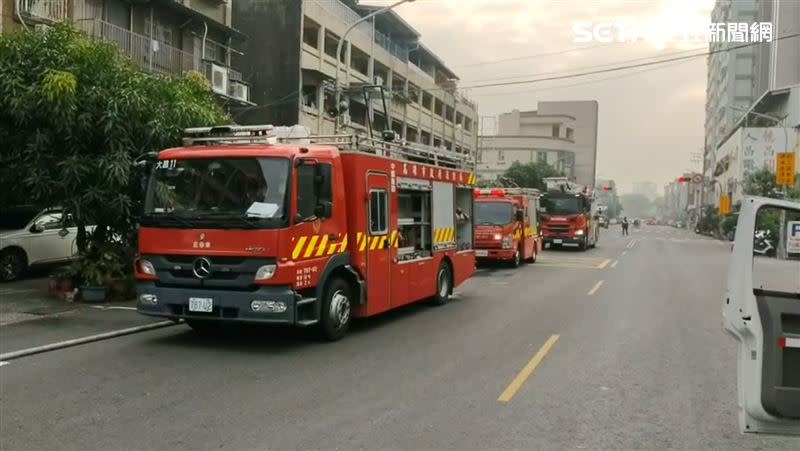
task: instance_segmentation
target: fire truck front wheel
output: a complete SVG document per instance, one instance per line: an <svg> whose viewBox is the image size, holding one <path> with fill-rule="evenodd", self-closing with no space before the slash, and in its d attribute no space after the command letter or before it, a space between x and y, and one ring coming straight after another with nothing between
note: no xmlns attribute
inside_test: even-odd
<svg viewBox="0 0 800 451"><path fill-rule="evenodd" d="M446 262L442 262L437 273L437 290L433 300L433 305L444 305L449 301L450 293L452 292L453 282L452 271L449 264Z"/></svg>
<svg viewBox="0 0 800 451"><path fill-rule="evenodd" d="M352 304L351 287L345 280L335 277L329 281L326 287L321 310L321 316L319 324L321 334L324 339L331 341L335 341L341 339L346 333L350 325L352 314Z"/></svg>

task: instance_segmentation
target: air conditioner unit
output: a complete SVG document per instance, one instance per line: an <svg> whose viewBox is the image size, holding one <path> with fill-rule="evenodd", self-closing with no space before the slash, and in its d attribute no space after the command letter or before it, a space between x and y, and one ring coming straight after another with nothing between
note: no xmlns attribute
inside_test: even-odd
<svg viewBox="0 0 800 451"><path fill-rule="evenodd" d="M249 102L249 86L245 84L237 82L231 82L230 87L229 96L235 99L245 102Z"/></svg>
<svg viewBox="0 0 800 451"><path fill-rule="evenodd" d="M228 69L222 66L210 63L207 75L211 83L213 92L223 95L228 95Z"/></svg>

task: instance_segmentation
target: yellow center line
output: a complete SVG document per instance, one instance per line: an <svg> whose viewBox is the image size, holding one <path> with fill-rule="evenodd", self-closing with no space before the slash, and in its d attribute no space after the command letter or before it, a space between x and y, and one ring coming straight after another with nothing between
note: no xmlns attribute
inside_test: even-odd
<svg viewBox="0 0 800 451"><path fill-rule="evenodd" d="M499 402L505 403L509 402L542 361L559 338L559 335L553 334L547 340L533 357L526 365L516 376L505 390L501 394L498 399Z"/></svg>
<svg viewBox="0 0 800 451"><path fill-rule="evenodd" d="M603 280L599 280L594 286L587 294L589 296L593 295L603 284L604 282Z"/></svg>
<svg viewBox="0 0 800 451"><path fill-rule="evenodd" d="M611 261L610 259L605 259L604 261L600 263L597 267L598 269L602 269L606 267Z"/></svg>
<svg viewBox="0 0 800 451"><path fill-rule="evenodd" d="M619 261L617 260L615 260L611 265L610 267L613 268L615 268L617 265Z"/></svg>

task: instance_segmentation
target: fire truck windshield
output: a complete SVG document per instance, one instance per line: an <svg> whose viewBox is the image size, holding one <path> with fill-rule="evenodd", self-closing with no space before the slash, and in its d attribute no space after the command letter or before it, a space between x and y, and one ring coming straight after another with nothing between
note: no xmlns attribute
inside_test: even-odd
<svg viewBox="0 0 800 451"><path fill-rule="evenodd" d="M565 196L560 196L546 195L541 198L541 212L546 214L565 215L580 214L584 212L582 199L578 196L571 195Z"/></svg>
<svg viewBox="0 0 800 451"><path fill-rule="evenodd" d="M512 205L507 202L479 202L475 204L474 209L475 225L505 225L511 223L513 216Z"/></svg>
<svg viewBox="0 0 800 451"><path fill-rule="evenodd" d="M199 226L210 227L272 228L284 226L288 216L286 206L290 164L289 159L271 158L230 158L224 157L169 160L159 160L154 168L148 188L142 224L146 226L195 227Z"/></svg>

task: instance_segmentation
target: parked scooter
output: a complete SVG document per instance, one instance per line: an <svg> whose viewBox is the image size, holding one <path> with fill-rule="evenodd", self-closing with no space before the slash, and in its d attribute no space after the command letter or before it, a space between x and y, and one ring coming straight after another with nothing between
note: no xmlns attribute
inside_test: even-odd
<svg viewBox="0 0 800 451"><path fill-rule="evenodd" d="M773 256L775 252L775 248L773 244L773 240L771 231L761 229L763 230L757 230L754 235L754 241L753 250L755 254L766 256Z"/></svg>

